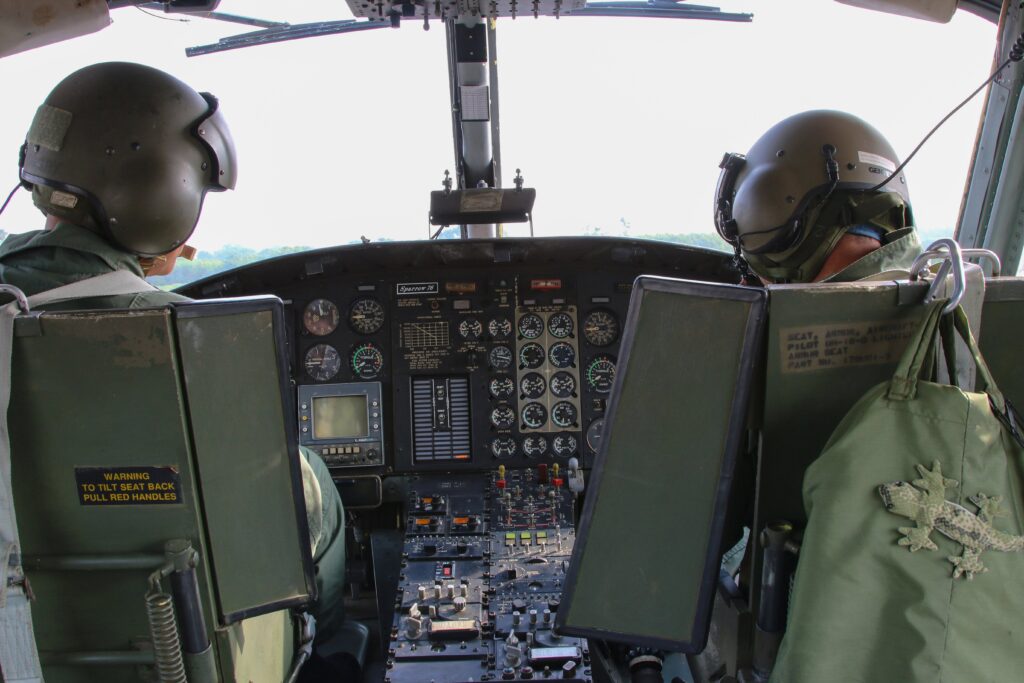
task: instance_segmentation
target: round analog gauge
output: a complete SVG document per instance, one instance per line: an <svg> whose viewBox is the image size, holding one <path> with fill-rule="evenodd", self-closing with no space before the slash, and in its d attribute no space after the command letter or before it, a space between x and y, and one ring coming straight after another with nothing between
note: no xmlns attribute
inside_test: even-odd
<svg viewBox="0 0 1024 683"><path fill-rule="evenodd" d="M541 403L528 403L522 410L522 420L524 427L532 429L540 429L547 421L547 409Z"/></svg>
<svg viewBox="0 0 1024 683"><path fill-rule="evenodd" d="M540 367L544 364L545 356L544 349L539 344L530 342L526 344L520 349L519 358L521 368L535 369Z"/></svg>
<svg viewBox="0 0 1024 683"><path fill-rule="evenodd" d="M352 305L349 312L349 322L354 331L364 334L374 334L384 325L385 313L383 306L377 300L370 298L363 298L355 301Z"/></svg>
<svg viewBox="0 0 1024 683"><path fill-rule="evenodd" d="M459 333L464 339L471 340L477 340L483 333L483 326L481 322L474 318L466 318L461 321L458 328Z"/></svg>
<svg viewBox="0 0 1024 683"><path fill-rule="evenodd" d="M501 317L499 318L495 318L489 321L487 330L493 339L506 339L512 334L512 322L507 318Z"/></svg>
<svg viewBox="0 0 1024 683"><path fill-rule="evenodd" d="M576 425L578 414L577 408L572 403L565 401L557 402L552 408L551 413L552 422L557 426L561 428L570 428Z"/></svg>
<svg viewBox="0 0 1024 683"><path fill-rule="evenodd" d="M489 390L492 397L499 400L507 400L513 396L515 389L515 384L512 378L507 376L494 378L489 382Z"/></svg>
<svg viewBox="0 0 1024 683"><path fill-rule="evenodd" d="M604 309L596 309L587 315L583 323L583 332L585 339L593 346L607 346L611 344L618 338L619 330L618 320L612 312Z"/></svg>
<svg viewBox="0 0 1024 683"><path fill-rule="evenodd" d="M336 305L329 300L320 298L312 301L305 307L303 315L304 328L312 334L319 336L324 336L334 331L338 326L340 319L340 314Z"/></svg>
<svg viewBox="0 0 1024 683"><path fill-rule="evenodd" d="M550 389L553 395L558 398L568 398L576 395L576 380L569 372L562 371L557 373L550 379Z"/></svg>
<svg viewBox="0 0 1024 683"><path fill-rule="evenodd" d="M557 368L566 368L575 366L576 356L576 352L572 345L566 342L558 342L551 346L549 353L549 357L551 364Z"/></svg>
<svg viewBox="0 0 1024 683"><path fill-rule="evenodd" d="M507 346L499 345L492 348L488 355L488 362L493 369L502 370L510 368L513 362L513 355L511 349Z"/></svg>
<svg viewBox="0 0 1024 683"><path fill-rule="evenodd" d="M490 449L495 458L502 459L512 457L516 451L516 443L514 439L510 437L496 437L491 440Z"/></svg>
<svg viewBox="0 0 1024 683"><path fill-rule="evenodd" d="M522 337L528 339L535 339L541 336L544 331L544 322L537 314L529 313L520 318L518 325L519 332Z"/></svg>
<svg viewBox="0 0 1024 683"><path fill-rule="evenodd" d="M578 443L576 437L571 434L563 433L554 437L552 444L552 449L555 455L562 457L569 457L575 454L578 447Z"/></svg>
<svg viewBox="0 0 1024 683"><path fill-rule="evenodd" d="M341 367L341 358L338 352L334 347L327 344L317 344L309 349L305 356L304 364L308 375L315 380L324 381L331 379L337 374Z"/></svg>
<svg viewBox="0 0 1024 683"><path fill-rule="evenodd" d="M548 329L551 335L561 339L571 337L574 331L574 322L572 317L568 313L561 312L552 315L548 321Z"/></svg>
<svg viewBox="0 0 1024 683"><path fill-rule="evenodd" d="M596 453L600 446L605 421L603 417L592 422L588 428L585 436L587 445L592 451Z"/></svg>
<svg viewBox="0 0 1024 683"><path fill-rule="evenodd" d="M512 407L506 405L502 405L495 408L491 411L490 418L492 424L495 428L502 429L508 429L512 427L515 422L515 412Z"/></svg>
<svg viewBox="0 0 1024 683"><path fill-rule="evenodd" d="M380 372L382 368L384 360L382 352L373 344L369 343L365 343L358 346L352 351L350 359L352 370L356 376L362 379L370 379L376 377Z"/></svg>
<svg viewBox="0 0 1024 683"><path fill-rule="evenodd" d="M531 399L535 399L539 398L545 393L546 387L546 382L543 376L538 373L532 372L525 375L520 381L520 392L522 398Z"/></svg>
<svg viewBox="0 0 1024 683"><path fill-rule="evenodd" d="M524 454L528 457L533 458L541 457L546 454L548 447L548 443L545 437L538 435L532 435L526 437L523 441L522 446Z"/></svg>
<svg viewBox="0 0 1024 683"><path fill-rule="evenodd" d="M615 375L616 368L614 359L610 356L606 355L599 355L590 361L585 371L585 376L586 382L590 389L598 393L608 393L611 391Z"/></svg>

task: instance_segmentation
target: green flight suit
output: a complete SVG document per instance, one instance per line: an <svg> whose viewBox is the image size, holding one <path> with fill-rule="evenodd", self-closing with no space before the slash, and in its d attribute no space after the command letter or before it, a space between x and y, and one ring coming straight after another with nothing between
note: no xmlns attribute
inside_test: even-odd
<svg viewBox="0 0 1024 683"><path fill-rule="evenodd" d="M60 286L118 270L127 270L142 278L143 272L135 256L116 247L95 233L68 223L60 223L52 230L10 235L0 246L0 283L16 286L30 296ZM310 609L317 621L317 641L328 639L342 623L345 567L344 513L341 500L328 469L319 456L305 448L300 448L319 486L321 501L321 520L309 520L315 548L313 556L319 599ZM125 308L158 307L173 302L189 301L187 297L169 292L154 291L135 294L79 299L52 305L61 310L81 310L101 308Z"/></svg>

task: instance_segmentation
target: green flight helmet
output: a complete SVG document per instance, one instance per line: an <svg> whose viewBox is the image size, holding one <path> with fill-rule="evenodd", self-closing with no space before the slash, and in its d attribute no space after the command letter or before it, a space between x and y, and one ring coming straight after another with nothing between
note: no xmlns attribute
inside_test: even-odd
<svg viewBox="0 0 1024 683"><path fill-rule="evenodd" d="M895 151L879 131L856 116L839 111L817 110L796 114L777 123L759 138L746 155L726 154L720 165L721 173L715 199L715 222L718 232L759 276L773 282L807 282L813 279L853 221L868 223L883 235L912 224L908 188Z"/></svg>
<svg viewBox="0 0 1024 683"><path fill-rule="evenodd" d="M90 65L69 75L53 89L35 115L22 150L19 173L23 184L32 189L34 202L44 212L96 231L122 249L143 257L159 256L175 249L188 239L198 222L206 192L233 189L236 182L235 146L214 96L200 92L161 70L134 63L113 62Z"/></svg>

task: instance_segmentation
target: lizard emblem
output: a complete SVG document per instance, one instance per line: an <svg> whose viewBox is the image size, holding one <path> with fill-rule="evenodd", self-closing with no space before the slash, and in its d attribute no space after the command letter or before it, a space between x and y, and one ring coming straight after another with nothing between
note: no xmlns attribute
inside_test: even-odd
<svg viewBox="0 0 1024 683"><path fill-rule="evenodd" d="M996 530L992 524L995 517L1004 515L999 508L1001 497L979 494L969 498L978 509L976 514L957 504L946 499L946 490L958 486L958 481L943 477L940 463L935 461L930 471L920 464L915 466L922 477L911 482L899 481L879 485L878 491L888 511L908 518L916 522L916 527L898 527L902 536L897 543L913 552L922 548L937 550L937 546L929 537L934 529L963 546L962 555L948 557L953 566L953 578L963 575L970 581L977 574L989 571L981 562L981 553L986 550L1013 552L1024 550L1024 536L1016 536Z"/></svg>

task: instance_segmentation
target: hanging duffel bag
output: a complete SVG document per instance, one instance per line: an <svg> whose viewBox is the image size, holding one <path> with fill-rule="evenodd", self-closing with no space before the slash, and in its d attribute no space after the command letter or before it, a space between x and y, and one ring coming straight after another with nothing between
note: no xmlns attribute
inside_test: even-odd
<svg viewBox="0 0 1024 683"><path fill-rule="evenodd" d="M808 518L795 577L786 633L770 680L774 683L967 683L1024 681L1024 510L1024 449L1016 416L996 386L972 336L962 308L944 317L942 300L931 307L903 355L892 380L873 388L853 407L833 433L821 456L808 468L803 484L803 499ZM947 367L955 365L954 335L963 338L976 364L979 392L922 379L934 373L938 333L941 328Z"/></svg>

